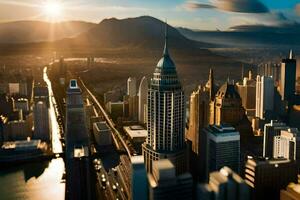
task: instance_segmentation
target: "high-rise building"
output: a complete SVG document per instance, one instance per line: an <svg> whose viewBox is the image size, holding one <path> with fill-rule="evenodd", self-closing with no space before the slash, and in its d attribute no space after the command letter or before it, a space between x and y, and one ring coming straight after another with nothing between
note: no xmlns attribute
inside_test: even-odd
<svg viewBox="0 0 300 200"><path fill-rule="evenodd" d="M64 61L64 57L61 57L59 60L59 76L60 84L63 85L65 84L65 81L67 72L66 65Z"/></svg>
<svg viewBox="0 0 300 200"><path fill-rule="evenodd" d="M270 118L270 112L271 114L274 110L274 81L272 77L261 76L257 76L256 87L256 112L255 116L259 118L260 119Z"/></svg>
<svg viewBox="0 0 300 200"><path fill-rule="evenodd" d="M220 125L221 123L225 123L229 124L234 125L238 124L245 116L245 110L242 105L242 101L240 96L236 90L234 84L232 84L228 82L226 82L219 90L216 94L215 100L213 104L211 106L215 107L215 112L214 117L212 114L211 117L215 119L210 121L214 121L213 125L214 124Z"/></svg>
<svg viewBox="0 0 300 200"><path fill-rule="evenodd" d="M65 126L66 148L66 199L92 199L94 193L92 192L93 186L91 183L90 162L90 152L89 150L90 146L89 137L86 125L85 118L84 106L83 101L81 90L77 84L76 80L72 79L69 86L67 90L66 101L66 122Z"/></svg>
<svg viewBox="0 0 300 200"><path fill-rule="evenodd" d="M237 88L237 90L242 100L242 104L246 111L248 117L249 116L254 116L255 110L255 98L256 86L256 82L252 77L252 73L253 72L249 71L249 75L248 77L244 77L242 83L238 83L236 84Z"/></svg>
<svg viewBox="0 0 300 200"><path fill-rule="evenodd" d="M280 79L280 68L281 68L280 64L276 63L264 63L258 66L257 74L261 76L273 77L275 85L278 86Z"/></svg>
<svg viewBox="0 0 300 200"><path fill-rule="evenodd" d="M281 99L285 101L292 101L295 94L296 76L296 59L294 59L293 55L292 50L291 50L288 58L282 60L281 65L281 74L280 87L280 91Z"/></svg>
<svg viewBox="0 0 300 200"><path fill-rule="evenodd" d="M275 120L271 120L271 122L267 124L265 124L264 129L263 149L263 157L273 158L274 141L274 137L276 136L279 136L281 131L284 130L288 130L289 127L284 123Z"/></svg>
<svg viewBox="0 0 300 200"><path fill-rule="evenodd" d="M139 86L138 97L139 99L138 106L139 122L142 124L146 124L147 122L147 103L148 85L147 78L144 76L141 81Z"/></svg>
<svg viewBox="0 0 300 200"><path fill-rule="evenodd" d="M45 102L39 101L34 105L33 109L34 117L33 115L34 121L34 133L33 138L36 139L40 139L44 141L50 141L50 129L49 112L48 108Z"/></svg>
<svg viewBox="0 0 300 200"><path fill-rule="evenodd" d="M134 77L129 77L127 81L127 95L131 96L129 97L134 96L138 95L137 94L136 89L137 89L136 82L136 78Z"/></svg>
<svg viewBox="0 0 300 200"><path fill-rule="evenodd" d="M284 189L280 191L280 200L299 200L300 198L300 184L290 183L286 188L286 190L284 190Z"/></svg>
<svg viewBox="0 0 300 200"><path fill-rule="evenodd" d="M226 165L236 172L239 172L240 168L240 135L238 131L233 127L229 125L222 124L220 125L211 125L208 127L203 129L203 134L207 134L207 159L208 165L207 165L209 172L219 170Z"/></svg>
<svg viewBox="0 0 300 200"><path fill-rule="evenodd" d="M286 159L277 159L257 158L249 157L246 163L245 168L245 178L246 182L252 189L252 197L254 200L259 199L275 199L273 200L279 199L280 194L280 190L285 188L290 182L297 182L297 165L295 161L291 161Z"/></svg>
<svg viewBox="0 0 300 200"><path fill-rule="evenodd" d="M203 90L203 89L200 85L197 90L193 91L190 97L190 101L189 120L189 124L188 131L186 137L192 144L192 151L198 154L199 152L200 132L202 128L206 127L209 123L209 93Z"/></svg>
<svg viewBox="0 0 300 200"><path fill-rule="evenodd" d="M228 167L224 167L219 171L211 172L209 176L209 183L207 184L199 184L197 185L196 194L196 199L199 200L220 200L218 199L227 200L249 200L251 199L251 195L250 188L241 177L229 168Z"/></svg>
<svg viewBox="0 0 300 200"><path fill-rule="evenodd" d="M143 152L146 168L148 172L152 172L152 161L166 158L171 160L175 166L176 174L180 174L186 171L186 152L184 136L185 124L185 96L178 78L175 65L170 56L168 50L167 30L166 32L165 45L164 47L163 56L158 63L153 74L153 78L151 80L150 88L148 91L147 111L148 115L148 121L147 125L148 135L146 141L143 145Z"/></svg>
<svg viewBox="0 0 300 200"><path fill-rule="evenodd" d="M134 200L138 200L147 199L148 197L148 183L147 174L144 163L144 159L143 156L133 156L132 158L131 156L132 169L132 173L131 183L132 181L131 188L131 199Z"/></svg>
<svg viewBox="0 0 300 200"><path fill-rule="evenodd" d="M274 136L274 140L273 157L276 158L284 158L292 160L299 160L300 154L298 145L299 146L300 144L299 142L300 138L300 133L297 128L288 128L290 129L280 131L280 135L276 136ZM298 146L298 150L297 148Z"/></svg>
<svg viewBox="0 0 300 200"><path fill-rule="evenodd" d="M188 173L186 173L176 176L176 171L174 166L172 162L168 159L161 159L153 162L153 170L152 174L148 174L149 186L149 200L154 200L177 199L183 199L187 200L192 199L193 183L192 176Z"/></svg>

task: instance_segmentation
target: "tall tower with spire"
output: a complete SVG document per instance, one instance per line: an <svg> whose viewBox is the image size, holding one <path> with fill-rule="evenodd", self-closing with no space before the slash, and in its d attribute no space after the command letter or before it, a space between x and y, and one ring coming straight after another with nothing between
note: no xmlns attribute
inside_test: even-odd
<svg viewBox="0 0 300 200"><path fill-rule="evenodd" d="M165 42L164 49L162 58L159 61L153 74L148 92L148 103L147 101L148 108L147 112L148 114L148 121L147 125L148 131L148 135L146 141L143 145L143 154L147 171L152 173L152 165L153 161L168 158L174 165L176 170L176 174L180 174L186 171L186 166L185 168L186 159L185 142L184 138L185 122L185 96L180 82L178 78L175 65L168 52L168 34L167 25L166 23Z"/></svg>
<svg viewBox="0 0 300 200"><path fill-rule="evenodd" d="M291 49L288 57L287 58L282 60L281 65L280 91L281 99L284 101L288 101L290 104L295 94L296 74L296 59L294 59L293 54Z"/></svg>

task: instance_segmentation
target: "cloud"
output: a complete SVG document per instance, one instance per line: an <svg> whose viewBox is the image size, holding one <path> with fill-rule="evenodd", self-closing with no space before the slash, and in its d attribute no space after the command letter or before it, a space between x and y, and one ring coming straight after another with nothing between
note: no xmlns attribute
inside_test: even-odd
<svg viewBox="0 0 300 200"><path fill-rule="evenodd" d="M295 11L298 16L300 16L300 3L298 3L295 7Z"/></svg>
<svg viewBox="0 0 300 200"><path fill-rule="evenodd" d="M217 9L225 11L233 12L246 13L265 13L269 12L269 10L263 3L258 0L215 0L210 4L204 4L190 1L186 2L185 6L186 8L195 10L198 9Z"/></svg>

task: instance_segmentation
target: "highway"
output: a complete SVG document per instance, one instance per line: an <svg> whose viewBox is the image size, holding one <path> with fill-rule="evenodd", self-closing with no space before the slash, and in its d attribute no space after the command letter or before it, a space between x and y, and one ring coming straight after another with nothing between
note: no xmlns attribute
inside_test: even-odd
<svg viewBox="0 0 300 200"><path fill-rule="evenodd" d="M109 126L112 132L112 136L115 142L117 149L119 149L118 145L119 145L116 138L117 137L126 151L127 154L130 158L132 154L126 143L117 129L116 129L114 124L112 120L106 112L104 108L101 105L97 99L93 94L86 86L82 79L79 77L78 79L80 80L82 86L83 86L82 90L83 88L89 95L92 99L92 102L93 100L95 106L97 106L100 110L105 119L106 122Z"/></svg>

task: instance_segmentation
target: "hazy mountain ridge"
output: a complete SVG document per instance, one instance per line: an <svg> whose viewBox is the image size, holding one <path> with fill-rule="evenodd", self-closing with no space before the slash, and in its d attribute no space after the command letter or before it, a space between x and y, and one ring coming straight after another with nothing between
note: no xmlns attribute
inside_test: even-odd
<svg viewBox="0 0 300 200"><path fill-rule="evenodd" d="M295 47L300 46L300 40L299 36L300 32L300 24L295 23L278 26L252 25L243 25L231 27L228 31L222 31L218 30L214 31L209 31L193 30L186 28L178 28L179 32L188 38L193 40L200 41L204 41L212 43L216 45L226 45L234 47L271 47L288 46Z"/></svg>
<svg viewBox="0 0 300 200"><path fill-rule="evenodd" d="M97 24L88 22L78 21L70 21L55 23L46 22L42 21L16 21L12 22L0 23L0 43L25 43L46 41L50 41L61 40L59 39L74 37L79 34L88 30Z"/></svg>

